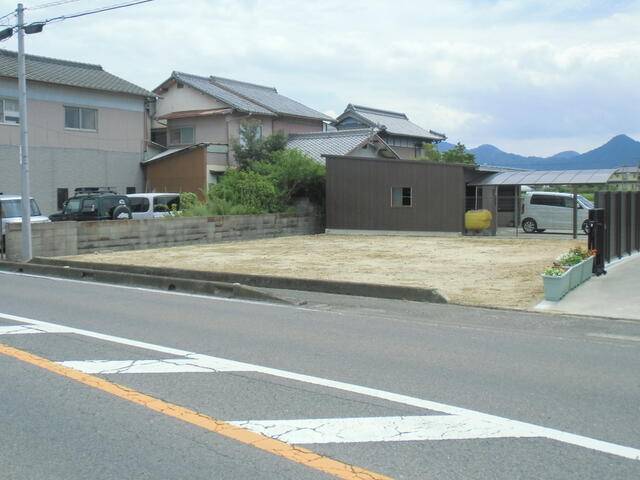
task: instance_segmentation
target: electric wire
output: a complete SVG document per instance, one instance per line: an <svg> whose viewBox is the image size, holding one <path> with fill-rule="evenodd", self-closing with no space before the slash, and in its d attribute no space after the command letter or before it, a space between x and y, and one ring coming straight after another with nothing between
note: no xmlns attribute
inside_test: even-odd
<svg viewBox="0 0 640 480"><path fill-rule="evenodd" d="M41 4L31 7L26 7L25 10L32 10L30 11L36 10L63 5L77 2L82 0L59 0L57 1L49 2Z"/></svg>
<svg viewBox="0 0 640 480"><path fill-rule="evenodd" d="M48 23L62 21L69 19L76 18L89 15L123 8L140 4L148 3L154 0L136 0L138 1L133 1L116 4L103 7L96 9L79 12L72 14L55 17L36 23Z"/></svg>

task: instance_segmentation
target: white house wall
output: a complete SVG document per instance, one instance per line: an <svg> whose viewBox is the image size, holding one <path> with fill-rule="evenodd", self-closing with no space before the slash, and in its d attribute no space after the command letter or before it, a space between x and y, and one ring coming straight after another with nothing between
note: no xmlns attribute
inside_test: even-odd
<svg viewBox="0 0 640 480"><path fill-rule="evenodd" d="M68 188L70 196L76 187L91 186L113 187L123 194L128 186L141 190L144 186L140 164L144 150L145 128L144 99L140 97L28 82L28 116L31 176L31 191L45 213L57 212L57 188ZM19 158L20 126L0 123L0 192L15 194L20 192ZM64 105L89 107L98 109L97 132L64 129ZM0 97L18 98L17 81L9 79L0 79Z"/></svg>
<svg viewBox="0 0 640 480"><path fill-rule="evenodd" d="M157 103L157 110L156 115L159 117L170 113L182 111L211 109L224 108L229 106L187 85L182 88L177 88L175 83L172 83L167 92L163 92Z"/></svg>

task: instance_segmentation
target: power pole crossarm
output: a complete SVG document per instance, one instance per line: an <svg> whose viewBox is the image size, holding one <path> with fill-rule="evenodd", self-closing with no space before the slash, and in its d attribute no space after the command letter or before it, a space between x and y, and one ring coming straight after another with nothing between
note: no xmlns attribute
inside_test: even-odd
<svg viewBox="0 0 640 480"><path fill-rule="evenodd" d="M33 255L32 250L31 225L31 211L29 169L28 131L27 112L27 98L26 75L25 54L24 39L25 35L24 28L24 6L20 3L17 7L18 31L18 73L20 124L20 131L21 143L20 148L22 211L22 223L21 227L22 237L22 259L25 263L31 260Z"/></svg>

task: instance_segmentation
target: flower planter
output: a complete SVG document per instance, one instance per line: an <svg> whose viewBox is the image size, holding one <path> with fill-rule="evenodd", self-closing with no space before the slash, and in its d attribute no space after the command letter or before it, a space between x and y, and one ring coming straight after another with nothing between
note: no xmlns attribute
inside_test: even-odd
<svg viewBox="0 0 640 480"><path fill-rule="evenodd" d="M593 274L593 270L594 256L591 256L582 262L582 282L584 282L591 278Z"/></svg>
<svg viewBox="0 0 640 480"><path fill-rule="evenodd" d="M583 262L570 267L567 273L569 274L570 289L576 288L582 281L583 271L582 273L583 267Z"/></svg>
<svg viewBox="0 0 640 480"><path fill-rule="evenodd" d="M570 289L570 273L569 271L559 276L554 276L542 275L544 286L544 299L550 301L559 301Z"/></svg>

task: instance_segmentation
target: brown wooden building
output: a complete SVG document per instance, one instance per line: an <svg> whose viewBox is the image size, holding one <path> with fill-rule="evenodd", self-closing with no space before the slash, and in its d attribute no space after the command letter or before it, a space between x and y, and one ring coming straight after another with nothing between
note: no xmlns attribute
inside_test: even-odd
<svg viewBox="0 0 640 480"><path fill-rule="evenodd" d="M197 194L200 200L204 200L208 188L207 153L208 144L203 143L182 148L170 149L152 158L142 162L145 175L145 192L192 192Z"/></svg>
<svg viewBox="0 0 640 480"><path fill-rule="evenodd" d="M435 163L423 161L356 157L348 156L326 156L327 171L326 202L327 231L359 230L386 231L464 232L464 225L466 179L473 170L463 165Z"/></svg>

